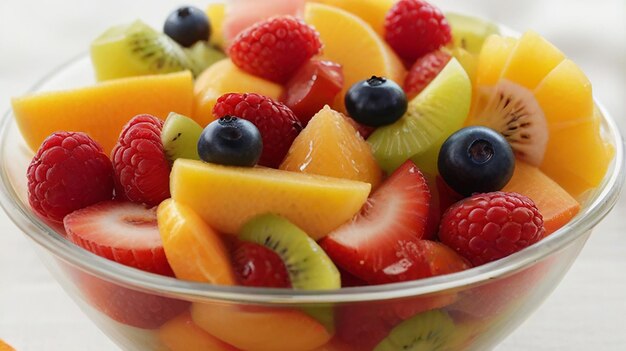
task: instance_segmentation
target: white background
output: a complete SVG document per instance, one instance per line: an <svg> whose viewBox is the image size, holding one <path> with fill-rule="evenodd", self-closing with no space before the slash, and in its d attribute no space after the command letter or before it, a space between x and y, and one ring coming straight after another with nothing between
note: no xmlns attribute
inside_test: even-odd
<svg viewBox="0 0 626 351"><path fill-rule="evenodd" d="M500 351L587 350L626 350L626 219L626 199L622 198L615 210L595 231L579 258L557 290L529 320L496 349ZM89 42L105 29L113 24L127 22L139 17L159 28L167 13L182 3L175 1L122 0L96 1L62 0L58 1L28 0L0 0L0 112L8 110L10 97L22 94L41 77L68 59L87 50ZM596 96L605 103L624 130L626 126L626 73L625 0L469 0L461 1L433 1L444 8L472 13L506 24L517 30L533 29L544 35L582 66L593 82ZM64 350L97 351L117 349L78 309L45 270L27 238L0 212L0 337L21 351ZM203 8L208 1L187 1Z"/></svg>

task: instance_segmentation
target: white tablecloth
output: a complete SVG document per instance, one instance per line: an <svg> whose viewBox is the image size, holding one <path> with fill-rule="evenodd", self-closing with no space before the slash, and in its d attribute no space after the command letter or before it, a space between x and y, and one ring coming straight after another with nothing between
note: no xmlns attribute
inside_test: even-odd
<svg viewBox="0 0 626 351"><path fill-rule="evenodd" d="M626 219L626 201L624 197L610 216L598 227L564 281L540 309L521 327L496 349L503 351L552 350L626 350ZM168 12L181 3L174 1L124 0L86 1L0 0L0 111L7 111L10 97L22 94L37 80L65 60L87 50L89 42L108 26L140 17L158 27ZM607 106L624 130L626 126L626 109L624 103L626 88L625 0L556 0L494 1L486 0L464 1L440 0L435 2L445 8L469 12L496 20L519 30L530 28L542 33L582 66L593 82L596 94ZM84 316L51 277L39 260L29 242L4 214L0 212L0 336L20 351L62 350L93 351L116 350L115 346ZM186 1L204 7L207 1Z"/></svg>

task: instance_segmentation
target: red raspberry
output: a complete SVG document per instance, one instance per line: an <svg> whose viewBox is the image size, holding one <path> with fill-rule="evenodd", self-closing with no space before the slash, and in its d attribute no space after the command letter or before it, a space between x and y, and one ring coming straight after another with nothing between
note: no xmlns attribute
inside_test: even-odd
<svg viewBox="0 0 626 351"><path fill-rule="evenodd" d="M74 211L94 204L103 201L112 199L114 186L112 165L107 155L103 153L101 146L84 133L64 132L57 132L49 136L43 143L28 167L27 173L29 202L33 210L43 217L55 222L61 222L66 215Z"/></svg>
<svg viewBox="0 0 626 351"><path fill-rule="evenodd" d="M411 99L420 93L423 89L427 87L430 83L443 69L451 59L451 55L443 51L438 50L427 54L418 59L413 65L406 76L404 83L404 89L409 99Z"/></svg>
<svg viewBox="0 0 626 351"><path fill-rule="evenodd" d="M452 38L450 27L445 17L438 8L422 0L400 0L393 6L387 14L385 20L385 39L398 55L405 60L412 63L418 58L447 44Z"/></svg>
<svg viewBox="0 0 626 351"><path fill-rule="evenodd" d="M169 184L170 165L164 151L161 139L162 121L153 116L145 114L137 116L130 120L123 129L111 156L116 177L116 188L119 192L118 197L124 197L132 202L143 203L152 206L156 206L162 201L170 197Z"/></svg>
<svg viewBox="0 0 626 351"><path fill-rule="evenodd" d="M321 51L322 44L319 38L319 33L312 27L306 24L301 20L291 16L279 16L256 24L241 32L234 40L229 50L229 55L234 64L243 70L260 77L279 83L286 83L302 64Z"/></svg>
<svg viewBox="0 0 626 351"><path fill-rule="evenodd" d="M493 192L492 193L478 194L458 202L447 210L442 219L439 235L441 241L469 260L476 266L502 258L519 251L541 240L546 235L542 216L532 200L517 193Z"/></svg>
<svg viewBox="0 0 626 351"><path fill-rule="evenodd" d="M229 115L245 119L253 123L259 130L261 134L263 145L263 151L260 159L259 164L268 167L277 168L284 158L294 140L302 129L301 123L292 111L285 105L262 95L251 93L229 93L220 97L213 109L213 114L216 118L220 118Z"/></svg>

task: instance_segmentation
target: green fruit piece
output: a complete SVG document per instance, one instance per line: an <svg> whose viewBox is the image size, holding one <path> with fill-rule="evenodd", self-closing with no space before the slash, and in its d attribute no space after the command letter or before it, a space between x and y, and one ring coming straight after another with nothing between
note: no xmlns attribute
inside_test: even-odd
<svg viewBox="0 0 626 351"><path fill-rule="evenodd" d="M320 290L337 289L341 287L340 276L336 267L320 246L303 231L287 220L279 216L269 214L255 217L244 225L239 235L240 240L258 243L267 247L279 255L285 264L293 288L301 290Z"/></svg>
<svg viewBox="0 0 626 351"><path fill-rule="evenodd" d="M215 63L227 57L221 50L211 46L206 41L199 41L189 48L183 48L183 49L191 64L191 70L194 76L198 76L206 69Z"/></svg>
<svg viewBox="0 0 626 351"><path fill-rule="evenodd" d="M165 122L161 134L161 138L166 155L169 161L174 162L177 158L200 160L198 153L197 144L203 129L200 125L190 118L173 112L170 113Z"/></svg>
<svg viewBox="0 0 626 351"><path fill-rule="evenodd" d="M165 35L156 31L138 19L131 24L116 26L109 29L92 42L90 49L91 58L98 81L134 76L176 72L191 68L191 63L182 49L178 44Z"/></svg>
<svg viewBox="0 0 626 351"><path fill-rule="evenodd" d="M410 101L407 111L403 117L393 124L379 128L368 138L375 157L380 166L389 174L411 157L423 154L428 156L423 158L417 165L421 168L433 170L437 170L437 158L439 149L448 136L461 128L469 112L471 100L472 88L470 80L466 72L456 59L452 58L439 74L420 94Z"/></svg>
<svg viewBox="0 0 626 351"><path fill-rule="evenodd" d="M445 15L451 27L453 40L453 46L464 49L471 53L475 54L479 53L486 38L492 34L500 34L500 30L497 25L488 21L479 18L453 13L446 13Z"/></svg>
<svg viewBox="0 0 626 351"><path fill-rule="evenodd" d="M388 336L375 347L373 351L403 351L407 350L416 351L442 351L455 331L455 326L453 321L449 315L445 312L440 310L434 310L419 314L399 324L390 332Z"/></svg>

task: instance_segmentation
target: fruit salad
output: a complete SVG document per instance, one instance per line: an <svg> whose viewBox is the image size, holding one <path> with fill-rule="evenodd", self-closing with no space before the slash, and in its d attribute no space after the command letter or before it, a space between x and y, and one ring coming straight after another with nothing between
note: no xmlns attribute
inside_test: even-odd
<svg viewBox="0 0 626 351"><path fill-rule="evenodd" d="M29 205L42 220L62 229L63 238L94 254L141 271L205 284L317 291L414 281L469 270L504 258L541 242L576 216L587 193L599 185L613 159L613 148L603 137L590 83L579 67L542 36L530 30L514 38L500 33L500 27L487 21L443 11L423 0L277 0L264 2L242 1L209 5L205 10L183 5L168 15L160 31L139 20L110 27L91 43L90 54L96 84L76 89L35 94L12 99L13 112L24 140L35 154L27 171ZM485 315L497 315L514 297L502 291L531 285L542 272L537 270L459 302L454 294L396 305L325 307L314 310L296 309L267 312L224 305L203 305L143 294L88 276L82 277L79 286L90 304L111 319L128 326L157 331L158 337L170 350L342 350L461 349L452 341L444 349L441 340L465 318L441 308L455 304L459 312L488 299L493 310L482 309ZM440 328L435 334L424 325Z"/></svg>

